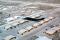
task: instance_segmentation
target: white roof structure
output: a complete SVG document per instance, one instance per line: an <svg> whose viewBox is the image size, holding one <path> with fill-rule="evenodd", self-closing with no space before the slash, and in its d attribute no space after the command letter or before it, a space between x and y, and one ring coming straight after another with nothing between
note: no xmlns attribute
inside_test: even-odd
<svg viewBox="0 0 60 40"><path fill-rule="evenodd" d="M3 20L6 20L8 22L12 20L14 20L14 18L12 17L10 17Z"/></svg>
<svg viewBox="0 0 60 40"><path fill-rule="evenodd" d="M17 25L19 23L16 21L11 21L13 22L9 22L9 23L4 25L5 30L9 28Z"/></svg>
<svg viewBox="0 0 60 40"><path fill-rule="evenodd" d="M25 17L21 16L13 16L15 17L10 17L3 20L6 20L8 22L12 20L14 20L20 18L21 19Z"/></svg>
<svg viewBox="0 0 60 40"><path fill-rule="evenodd" d="M15 26L20 23L17 22L20 20L14 20L16 21L12 21L10 24L10 25Z"/></svg>
<svg viewBox="0 0 60 40"><path fill-rule="evenodd" d="M57 31L53 30L50 30L46 31L46 33L51 34L51 35L55 33Z"/></svg>
<svg viewBox="0 0 60 40"><path fill-rule="evenodd" d="M52 19L56 17L54 17L49 17L49 19Z"/></svg>
<svg viewBox="0 0 60 40"><path fill-rule="evenodd" d="M32 27L37 26L39 25L39 23L36 23L32 25L34 26Z"/></svg>
<svg viewBox="0 0 60 40"><path fill-rule="evenodd" d="M15 16L13 17L17 19L17 18L21 16Z"/></svg>
<svg viewBox="0 0 60 40"><path fill-rule="evenodd" d="M54 27L46 31L46 33L51 34L51 35L55 33L56 31L60 30L60 27Z"/></svg>
<svg viewBox="0 0 60 40"><path fill-rule="evenodd" d="M39 14L37 13L29 16L32 18L35 18L40 16L40 12Z"/></svg>
<svg viewBox="0 0 60 40"><path fill-rule="evenodd" d="M27 20L20 19L19 22L19 23L23 23L27 21Z"/></svg>
<svg viewBox="0 0 60 40"><path fill-rule="evenodd" d="M21 18L19 19L26 18L23 16L14 16L15 19Z"/></svg>
<svg viewBox="0 0 60 40"><path fill-rule="evenodd" d="M21 34L23 33L28 30L26 30L26 29L22 29L18 31L20 35Z"/></svg>
<svg viewBox="0 0 60 40"><path fill-rule="evenodd" d="M53 40L48 38L49 37L42 36L38 36L40 37L35 40Z"/></svg>
<svg viewBox="0 0 60 40"><path fill-rule="evenodd" d="M43 20L38 23L41 24L42 24L46 21Z"/></svg>
<svg viewBox="0 0 60 40"><path fill-rule="evenodd" d="M29 30L33 28L34 27L30 26L25 29Z"/></svg>
<svg viewBox="0 0 60 40"><path fill-rule="evenodd" d="M11 27L11 25L6 25L5 28L5 30Z"/></svg>
<svg viewBox="0 0 60 40"><path fill-rule="evenodd" d="M43 20L39 22L34 24L33 26L39 26L39 25L44 23L44 20Z"/></svg>
<svg viewBox="0 0 60 40"><path fill-rule="evenodd" d="M12 35L10 35L6 37L5 36L4 40L11 40L9 39L16 37Z"/></svg>
<svg viewBox="0 0 60 40"><path fill-rule="evenodd" d="M49 21L49 19L47 18L45 19L43 20L45 21Z"/></svg>

